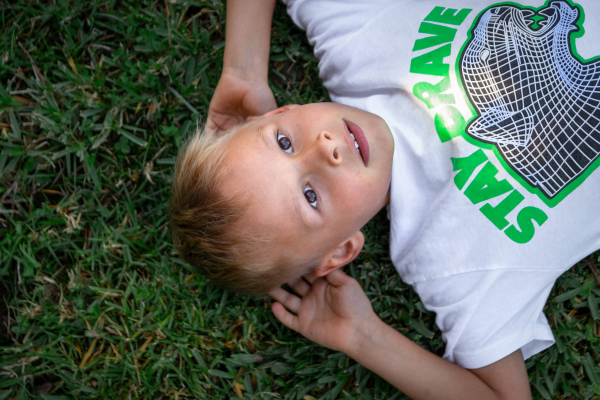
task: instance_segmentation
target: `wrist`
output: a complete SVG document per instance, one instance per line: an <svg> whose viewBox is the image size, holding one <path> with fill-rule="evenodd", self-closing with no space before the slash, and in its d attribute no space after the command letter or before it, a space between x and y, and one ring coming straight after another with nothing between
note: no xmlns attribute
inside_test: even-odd
<svg viewBox="0 0 600 400"><path fill-rule="evenodd" d="M377 345L382 342L382 338L385 334L385 330L389 327L373 312L370 318L364 320L364 321L357 329L351 345L346 353L346 354L358 362L366 354L370 354Z"/></svg>
<svg viewBox="0 0 600 400"><path fill-rule="evenodd" d="M246 65L241 66L231 65L224 65L221 76L229 76L239 80L254 84L263 84L268 85L268 67L265 67L257 65Z"/></svg>

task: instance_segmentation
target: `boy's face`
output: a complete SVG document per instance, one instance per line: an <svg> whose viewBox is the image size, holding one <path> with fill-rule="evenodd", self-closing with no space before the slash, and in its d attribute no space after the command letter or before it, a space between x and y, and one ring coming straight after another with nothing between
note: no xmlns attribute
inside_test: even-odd
<svg viewBox="0 0 600 400"><path fill-rule="evenodd" d="M241 128L228 143L227 163L232 167L223 190L248 194L251 200L250 208L237 227L256 236L272 240L267 251L278 260L294 261L320 259L319 263L337 267L348 263L359 253L364 241L359 229L384 206L388 203L394 142L390 131L384 120L373 114L351 107L333 103L318 103L301 106L288 106L268 113ZM352 131L360 148L360 153L351 135ZM334 263L325 263L335 257Z"/></svg>

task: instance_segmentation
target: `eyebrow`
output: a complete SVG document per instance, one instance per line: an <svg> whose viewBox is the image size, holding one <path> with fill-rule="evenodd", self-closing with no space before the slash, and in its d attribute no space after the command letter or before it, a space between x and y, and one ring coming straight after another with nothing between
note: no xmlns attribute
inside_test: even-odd
<svg viewBox="0 0 600 400"><path fill-rule="evenodd" d="M267 146L268 149L271 145L271 143L268 139L266 133L266 125L263 125L258 128L258 133Z"/></svg>
<svg viewBox="0 0 600 400"><path fill-rule="evenodd" d="M301 207L298 196L294 196L294 207L296 211L296 215L297 217L305 227L308 230L312 229ZM272 141L267 138L266 131L267 126L265 125L258 128L258 132L267 147L267 149L271 149L273 145Z"/></svg>

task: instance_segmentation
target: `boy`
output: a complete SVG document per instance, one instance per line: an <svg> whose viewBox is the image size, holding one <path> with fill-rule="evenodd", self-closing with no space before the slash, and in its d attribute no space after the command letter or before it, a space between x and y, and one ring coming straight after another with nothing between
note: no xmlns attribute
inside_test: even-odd
<svg viewBox="0 0 600 400"><path fill-rule="evenodd" d="M317 343L344 352L415 399L524 399L532 397L523 360L553 344L553 335L541 310L556 278L572 264L600 247L597 231L600 221L595 205L600 194L600 174L595 172L600 152L600 63L593 61L600 6L594 1L533 1L525 5L453 0L450 10L429 1L410 2L372 1L368 3L288 0L288 12L296 24L305 29L318 57L321 76L335 103L276 107L266 81L272 2L229 2L223 74L211 103L209 127L228 130L193 141L178 162L172 212L174 235L184 259L205 269L208 276L239 291L268 291L277 300L272 311L281 322ZM444 360L423 350L377 318L358 283L338 269L355 258L365 241L359 228L389 201L392 259L404 281L413 285L427 308L433 311L447 345ZM225 210L202 220L203 231L194 226L197 211L204 207ZM286 280L299 296L277 287ZM199 154L212 154L210 162L199 161ZM202 181L207 189L200 193L197 184ZM583 36L583 9L587 18Z"/></svg>

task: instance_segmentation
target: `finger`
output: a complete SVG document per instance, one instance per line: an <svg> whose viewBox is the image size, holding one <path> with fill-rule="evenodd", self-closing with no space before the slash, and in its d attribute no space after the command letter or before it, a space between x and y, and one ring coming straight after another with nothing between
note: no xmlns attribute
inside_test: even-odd
<svg viewBox="0 0 600 400"><path fill-rule="evenodd" d="M315 274L312 272L305 275L304 276L305 279L311 284L313 284L319 277Z"/></svg>
<svg viewBox="0 0 600 400"><path fill-rule="evenodd" d="M245 120L242 116L235 113L236 112L224 113L219 112L213 109L209 111L206 123L207 130L216 134L219 134L239 124L244 122Z"/></svg>
<svg viewBox="0 0 600 400"><path fill-rule="evenodd" d="M299 278L293 280L288 283L288 285L296 291L299 295L303 297L304 296L309 292L311 288L310 284L303 280L300 276Z"/></svg>
<svg viewBox="0 0 600 400"><path fill-rule="evenodd" d="M335 286L338 286L343 285L348 283L349 279L352 279L347 275L339 268L335 270L326 275L325 277L329 283Z"/></svg>
<svg viewBox="0 0 600 400"><path fill-rule="evenodd" d="M205 132L211 135L218 134L218 132L222 130L219 125L218 126L214 119L214 114L211 112L209 112L208 116L206 121Z"/></svg>
<svg viewBox="0 0 600 400"><path fill-rule="evenodd" d="M299 321L297 316L295 316L286 310L284 306L280 303L276 303L278 302L272 304L271 308L276 318L287 327L295 331L299 331Z"/></svg>
<svg viewBox="0 0 600 400"><path fill-rule="evenodd" d="M269 293L269 295L282 304L288 309L293 312L297 313L301 303L301 299L298 297L281 288L276 288Z"/></svg>
<svg viewBox="0 0 600 400"><path fill-rule="evenodd" d="M287 111L300 106L299 104L290 104L280 107L280 109L282 112Z"/></svg>

